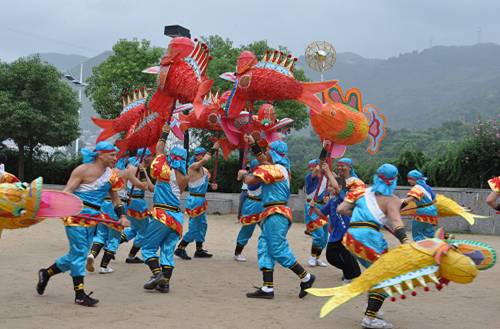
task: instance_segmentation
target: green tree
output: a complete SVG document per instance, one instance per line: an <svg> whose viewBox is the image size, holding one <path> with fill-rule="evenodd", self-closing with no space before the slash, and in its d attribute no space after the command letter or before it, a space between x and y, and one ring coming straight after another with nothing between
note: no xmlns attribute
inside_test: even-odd
<svg viewBox="0 0 500 329"><path fill-rule="evenodd" d="M61 80L62 74L53 66L42 62L38 56L26 58L21 58L10 64L1 64L0 69L0 124L0 140L10 139L16 144L19 150L18 163L18 176L24 180L25 151L27 148L29 164L33 159L33 153L38 145L59 146L67 145L79 136L78 109L80 105L75 94L67 84Z"/></svg>
<svg viewBox="0 0 500 329"><path fill-rule="evenodd" d="M109 56L106 60L99 65L93 68L93 73L87 80L88 86L85 90L86 95L90 98L93 103L94 109L104 118L114 118L119 115L122 109L121 97L126 91L135 89L143 86L150 87L154 87L156 78L154 75L142 73L142 70L153 65L157 65L163 53L163 49L158 47L151 47L149 40L130 40L120 39L113 47L113 55Z"/></svg>

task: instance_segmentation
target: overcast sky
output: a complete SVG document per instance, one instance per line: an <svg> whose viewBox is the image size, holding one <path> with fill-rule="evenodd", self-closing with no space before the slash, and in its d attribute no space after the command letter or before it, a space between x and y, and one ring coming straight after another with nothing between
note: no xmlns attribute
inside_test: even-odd
<svg viewBox="0 0 500 329"><path fill-rule="evenodd" d="M218 0L178 1L92 0L18 0L0 2L0 60L9 61L34 53L54 52L79 54L90 57L110 49L119 38L147 38L156 46L166 46L168 39L163 34L163 25L179 24L190 28L193 37L203 35L217 34L231 39L238 45L264 39L268 40L271 46L286 45L298 56L303 53L308 43L315 40L325 40L331 42L339 52L354 52L366 57L377 58L386 58L405 52L427 48L431 45L470 45L477 42L479 28L481 41L500 43L500 0L364 0Z"/></svg>

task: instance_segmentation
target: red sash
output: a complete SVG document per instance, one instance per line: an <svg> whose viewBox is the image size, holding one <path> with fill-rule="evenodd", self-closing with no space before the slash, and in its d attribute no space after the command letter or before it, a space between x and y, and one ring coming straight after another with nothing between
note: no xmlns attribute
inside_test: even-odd
<svg viewBox="0 0 500 329"><path fill-rule="evenodd" d="M318 217L317 219L306 224L306 228L308 232L311 232L315 230L323 227L328 224L328 222L327 218L323 217Z"/></svg>
<svg viewBox="0 0 500 329"><path fill-rule="evenodd" d="M208 202L205 200L203 204L195 208L191 209L186 208L185 211L185 212L189 217L194 218L199 216L206 212L206 211L208 207Z"/></svg>
<svg viewBox="0 0 500 329"><path fill-rule="evenodd" d="M179 234L179 236L182 236L183 230L182 224L178 222L175 218L170 215L167 210L160 208L154 207L151 214L153 218L159 221Z"/></svg>

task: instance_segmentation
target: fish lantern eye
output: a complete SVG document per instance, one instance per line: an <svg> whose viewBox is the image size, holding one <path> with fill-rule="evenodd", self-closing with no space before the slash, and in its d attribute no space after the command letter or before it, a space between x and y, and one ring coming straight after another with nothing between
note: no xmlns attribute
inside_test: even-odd
<svg viewBox="0 0 500 329"><path fill-rule="evenodd" d="M241 86L243 88L248 88L250 84L251 78L249 75L245 75L241 77L238 82L239 82L239 86Z"/></svg>
<svg viewBox="0 0 500 329"><path fill-rule="evenodd" d="M333 110L330 110L330 115L333 117L335 117L335 110L331 109Z"/></svg>
<svg viewBox="0 0 500 329"><path fill-rule="evenodd" d="M217 122L217 115L213 113L209 115L208 118L208 122L211 124L216 124Z"/></svg>

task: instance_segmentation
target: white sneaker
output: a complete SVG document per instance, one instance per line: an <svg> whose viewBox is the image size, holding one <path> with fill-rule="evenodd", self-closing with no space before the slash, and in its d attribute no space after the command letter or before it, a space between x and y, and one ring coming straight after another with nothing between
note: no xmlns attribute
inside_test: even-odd
<svg viewBox="0 0 500 329"><path fill-rule="evenodd" d="M316 260L316 265L322 267L327 267L328 265L328 264L319 259Z"/></svg>
<svg viewBox="0 0 500 329"><path fill-rule="evenodd" d="M114 271L112 268L108 267L104 268L105 267L101 267L100 270L100 272L98 273L102 274L106 274L113 273Z"/></svg>
<svg viewBox="0 0 500 329"><path fill-rule="evenodd" d="M392 329L393 325L390 323L384 320L378 318L374 318L366 316L362 320L361 324L363 328L376 329Z"/></svg>
<svg viewBox="0 0 500 329"><path fill-rule="evenodd" d="M246 257L240 254L238 255L234 255L233 258L235 261L240 262L245 262L247 261Z"/></svg>
<svg viewBox="0 0 500 329"><path fill-rule="evenodd" d="M95 257L91 254L90 253L87 257L86 268L86 270L90 272L94 272L94 263Z"/></svg>
<svg viewBox="0 0 500 329"><path fill-rule="evenodd" d="M311 256L309 256L309 258L308 263L310 267L314 267L317 266L317 259L315 257Z"/></svg>
<svg viewBox="0 0 500 329"><path fill-rule="evenodd" d="M342 280L343 284L343 285L347 285L351 283L353 281L349 279L345 279L345 278Z"/></svg>

